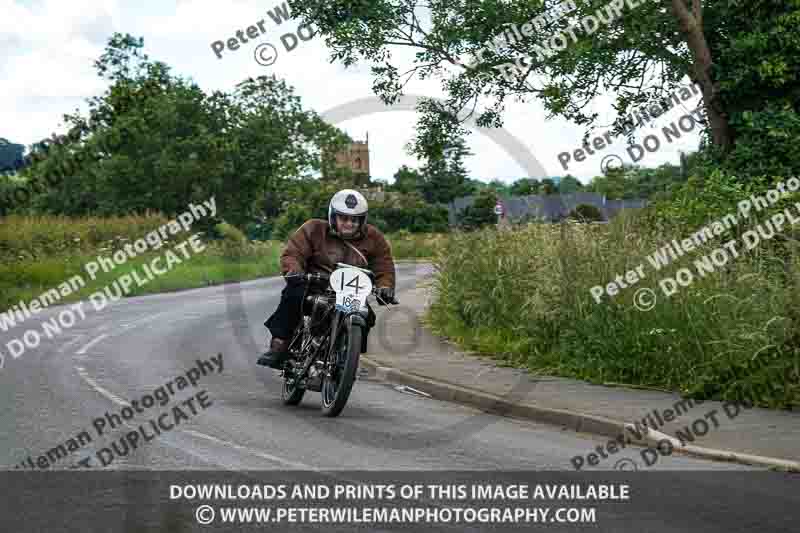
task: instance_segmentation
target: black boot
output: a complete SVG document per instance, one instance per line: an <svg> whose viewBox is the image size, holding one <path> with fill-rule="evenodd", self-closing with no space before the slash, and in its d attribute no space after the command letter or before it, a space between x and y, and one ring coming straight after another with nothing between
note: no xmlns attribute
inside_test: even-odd
<svg viewBox="0 0 800 533"><path fill-rule="evenodd" d="M257 362L258 365L265 366L275 369L281 370L289 356L289 352L287 351L288 343L286 340L272 337L269 351L260 357Z"/></svg>

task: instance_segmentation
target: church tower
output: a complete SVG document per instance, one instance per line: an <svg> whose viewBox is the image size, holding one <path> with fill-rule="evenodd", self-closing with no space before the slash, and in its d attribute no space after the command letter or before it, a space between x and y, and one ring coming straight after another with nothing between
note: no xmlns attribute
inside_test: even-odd
<svg viewBox="0 0 800 533"><path fill-rule="evenodd" d="M368 132L365 141L355 141L339 152L335 156L337 166L341 168L347 168L351 170L354 175L355 185L366 186L370 184L370 157Z"/></svg>

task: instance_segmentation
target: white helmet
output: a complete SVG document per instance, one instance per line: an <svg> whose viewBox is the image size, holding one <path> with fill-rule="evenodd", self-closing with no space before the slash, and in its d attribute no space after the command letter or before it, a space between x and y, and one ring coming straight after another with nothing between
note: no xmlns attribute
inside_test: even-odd
<svg viewBox="0 0 800 533"><path fill-rule="evenodd" d="M360 238L366 230L368 208L368 204L366 198L362 194L355 190L351 189L343 189L335 194L332 198L329 204L328 217L328 221L332 232L343 239L350 240ZM349 236L341 235L337 232L336 217L337 214L347 215L356 217L358 222L358 226L354 234Z"/></svg>

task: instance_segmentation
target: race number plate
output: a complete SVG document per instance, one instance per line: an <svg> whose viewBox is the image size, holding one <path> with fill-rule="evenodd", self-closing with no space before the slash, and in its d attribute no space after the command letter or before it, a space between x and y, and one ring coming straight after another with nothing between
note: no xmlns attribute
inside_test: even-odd
<svg viewBox="0 0 800 533"><path fill-rule="evenodd" d="M341 268L334 271L330 278L330 286L336 293L336 308L342 311L349 312L363 310L367 310L367 297L371 294L373 287L372 282L366 274L357 269L349 268Z"/></svg>

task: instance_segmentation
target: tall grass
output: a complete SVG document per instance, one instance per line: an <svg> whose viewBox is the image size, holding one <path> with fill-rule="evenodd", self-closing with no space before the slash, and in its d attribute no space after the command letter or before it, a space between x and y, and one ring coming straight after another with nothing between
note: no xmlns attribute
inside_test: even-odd
<svg viewBox="0 0 800 533"><path fill-rule="evenodd" d="M673 238L684 239L686 234L672 235L647 231L635 217L623 217L608 225L560 224L532 224L507 233L489 229L474 233L453 235L435 261L439 274L436 282L437 298L427 318L437 331L476 351L493 353L509 362L541 371L603 383L630 384L673 390L698 398L753 399L761 405L779 407L800 404L800 343L796 334L797 280L785 272L800 273L797 255L786 258L768 246L729 262L726 266L701 279L692 262L730 239L723 236L656 273L645 257ZM642 263L646 277L637 284L597 303L590 293L592 286L604 286ZM668 299L657 283L683 266L695 273L695 281ZM639 310L633 302L637 289L651 288L658 300L650 311Z"/></svg>
<svg viewBox="0 0 800 533"><path fill-rule="evenodd" d="M57 255L76 255L98 251L118 249L127 242L132 242L169 221L164 217L157 214L142 216L130 216L105 218L95 217L73 218L49 216L19 216L15 215L0 219L0 263L5 264L43 259Z"/></svg>
<svg viewBox="0 0 800 533"><path fill-rule="evenodd" d="M205 250L191 254L189 260L178 254L182 262L161 276L157 276L140 287L134 283L127 295L132 296L203 287L224 283L248 280L279 274L280 243L248 243L233 254L229 245L216 242L207 245ZM32 262L19 262L0 266L0 311L5 310L21 301L28 302L76 275L80 275L87 285L58 302L65 303L80 300L110 284L124 275L137 270L140 279L147 279L142 267L156 257L164 255L166 247L136 257L108 272L100 271L93 281L85 270L85 265L98 256L89 254L51 257ZM165 265L162 259L161 268Z"/></svg>
<svg viewBox="0 0 800 533"><path fill-rule="evenodd" d="M146 278L142 266L159 256L176 244L189 238L191 233L183 232L170 236L170 243L156 250L150 250L107 272L101 270L93 281L84 266L100 256L110 258L117 251L166 223L167 218L157 215L99 218L95 217L75 218L43 216L35 217L13 216L0 220L0 310L5 310L21 301L28 302L76 275L86 281L86 286L62 299L61 304L85 298L126 274L137 271L141 278ZM135 283L131 288L129 296L200 287L279 274L279 258L282 242L248 242L238 230L226 224L216 227L222 239L208 242L204 251L192 254L165 274L157 277L140 287Z"/></svg>
<svg viewBox="0 0 800 533"><path fill-rule="evenodd" d="M126 274L136 271L144 278L142 266L166 251L169 245L138 256L106 273L101 270L95 280L91 280L84 266L100 256L109 258L126 244L134 242L167 222L165 216L156 215L101 218L94 217L74 218L45 216L31 217L13 216L0 220L0 311L4 311L21 301L28 302L76 275L82 276L86 286L59 301L65 303L85 298ZM280 274L279 258L285 243L277 241L251 242L235 227L222 223L214 229L221 238L208 243L205 251L195 254L165 274L157 277L141 287L135 284L131 288L129 296L201 287ZM396 259L430 258L443 240L443 235L400 233L387 236ZM173 244L187 239L190 234L184 232L170 237Z"/></svg>
<svg viewBox="0 0 800 533"><path fill-rule="evenodd" d="M401 231L385 235L391 246L394 259L430 259L434 257L439 249L447 238L447 234L439 233L413 233Z"/></svg>

